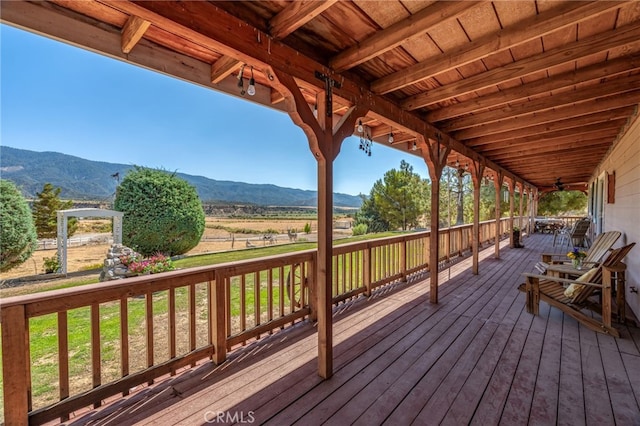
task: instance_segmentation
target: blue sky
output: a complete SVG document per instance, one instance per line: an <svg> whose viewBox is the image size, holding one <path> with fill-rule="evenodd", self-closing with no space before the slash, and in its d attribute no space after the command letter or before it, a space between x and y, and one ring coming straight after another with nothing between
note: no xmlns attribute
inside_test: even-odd
<svg viewBox="0 0 640 426"><path fill-rule="evenodd" d="M2 145L37 151L55 151L92 160L154 167L217 179L256 183L271 183L279 186L317 190L316 165L303 132L284 113L240 99L4 25L0 25L1 61L1 114L0 133ZM426 178L428 173L423 159L374 143L372 156L368 157L358 149L358 138L350 137L344 141L340 154L334 164L334 191L355 195L369 192L375 181L392 168L398 168L402 159L413 165L414 171Z"/></svg>

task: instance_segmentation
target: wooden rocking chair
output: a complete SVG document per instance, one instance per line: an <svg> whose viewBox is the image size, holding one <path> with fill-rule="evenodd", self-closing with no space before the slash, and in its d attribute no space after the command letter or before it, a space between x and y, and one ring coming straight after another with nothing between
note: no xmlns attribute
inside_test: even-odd
<svg viewBox="0 0 640 426"><path fill-rule="evenodd" d="M587 251L587 255L583 261L583 265L588 268L597 267L598 265L610 250L621 235L621 232L617 231L609 231L600 234L597 236L592 245ZM565 254L556 254L542 253L542 261L537 263L535 267L538 271L544 274L549 268L553 269L553 264L566 264L570 263Z"/></svg>
<svg viewBox="0 0 640 426"><path fill-rule="evenodd" d="M526 306L527 312L537 315L539 311L539 301L543 300L550 305L559 309L592 330L619 337L619 331L612 326L612 272L620 269L623 260L636 243L632 243L624 247L612 250L607 258L597 268L589 282L583 282L575 280L558 278L544 275L524 274L527 281L518 288L526 293ZM572 298L565 295L566 285L577 284L582 288L573 293ZM601 315L600 320L584 313L583 309L589 309ZM592 296L596 296L599 292L600 301L593 300Z"/></svg>

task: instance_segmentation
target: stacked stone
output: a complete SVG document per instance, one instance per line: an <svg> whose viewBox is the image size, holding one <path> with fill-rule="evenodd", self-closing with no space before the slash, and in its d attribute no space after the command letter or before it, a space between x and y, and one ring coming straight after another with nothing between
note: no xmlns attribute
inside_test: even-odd
<svg viewBox="0 0 640 426"><path fill-rule="evenodd" d="M136 275L135 273L130 273L128 268L121 262L120 258L123 256L129 256L137 254L134 250L121 244L112 244L107 253L107 257L104 261L103 271L101 272L100 281L116 280Z"/></svg>

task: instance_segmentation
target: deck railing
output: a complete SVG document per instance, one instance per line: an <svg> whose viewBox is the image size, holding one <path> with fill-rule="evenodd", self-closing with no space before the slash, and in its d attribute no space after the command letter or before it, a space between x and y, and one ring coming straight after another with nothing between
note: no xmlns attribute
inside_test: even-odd
<svg viewBox="0 0 640 426"><path fill-rule="evenodd" d="M67 420L70 413L87 406L99 407L105 399L116 395L126 395L138 386L148 384L209 359L222 363L230 350L307 318L315 319L315 308L312 303L315 286L316 250L310 250L251 260L182 270L3 299L1 310L4 410L5 424L39 424L56 419ZM378 287L406 281L429 270L429 231L335 246L333 253L333 302L337 304L362 294L369 295ZM472 225L464 225L441 230L441 264L471 252ZM487 221L480 225L480 243L490 243L495 238L495 221ZM508 235L508 218L501 221L502 236Z"/></svg>

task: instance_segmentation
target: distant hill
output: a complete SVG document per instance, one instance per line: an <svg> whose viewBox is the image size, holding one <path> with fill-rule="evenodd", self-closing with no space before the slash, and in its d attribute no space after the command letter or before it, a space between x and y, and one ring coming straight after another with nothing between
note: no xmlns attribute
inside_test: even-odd
<svg viewBox="0 0 640 426"><path fill-rule="evenodd" d="M61 198L77 200L103 200L113 196L117 182L113 176L117 173L121 178L134 166L130 165L93 161L55 152L37 152L2 146L0 150L0 174L3 179L11 180L19 187L27 198L34 198L36 193L41 191L46 182L62 189ZM317 206L317 192L313 191L281 187L269 184L252 184L230 181L221 181L199 176L178 173L179 176L195 186L203 202L217 202L242 203L271 206ZM359 197L346 194L334 193L334 203L336 207L359 207L362 201Z"/></svg>

